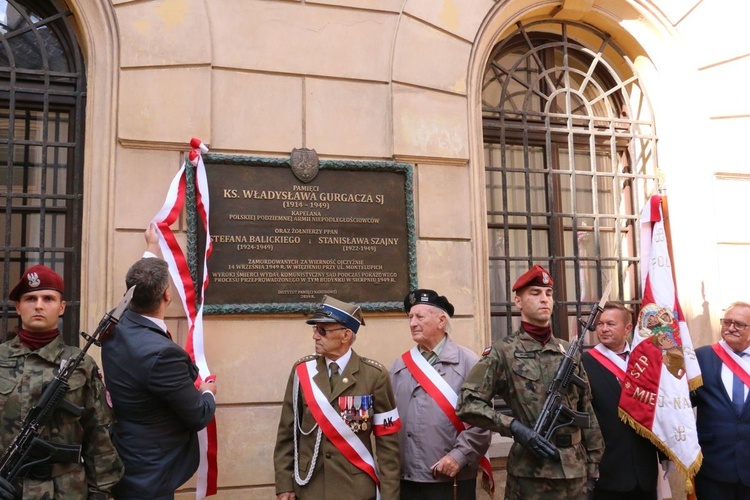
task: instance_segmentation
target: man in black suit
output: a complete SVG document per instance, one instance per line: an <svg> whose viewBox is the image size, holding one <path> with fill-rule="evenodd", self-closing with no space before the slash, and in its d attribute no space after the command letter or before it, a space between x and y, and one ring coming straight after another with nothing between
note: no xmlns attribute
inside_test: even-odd
<svg viewBox="0 0 750 500"><path fill-rule="evenodd" d="M126 287L136 286L129 309L102 347L102 359L107 388L110 394L116 420L114 428L114 444L125 465L125 474L113 491L116 500L170 500L174 498L174 491L194 474L199 464L199 446L197 432L209 424L214 415L216 383L204 381L199 389L193 384L199 372L186 351L173 342L164 322L165 312L171 299L168 264L148 251L158 248L154 228L150 227L146 234L148 249L144 257L131 266L126 276Z"/></svg>
<svg viewBox="0 0 750 500"><path fill-rule="evenodd" d="M750 499L750 435L747 430L750 426L750 406L746 401L750 380L750 303L734 302L724 312L724 317L720 320L722 340L712 345L701 347L696 352L702 375L703 385L694 392L693 403L697 408L697 432L703 455L702 466L695 479L696 493L698 499Z"/></svg>
<svg viewBox="0 0 750 500"><path fill-rule="evenodd" d="M596 326L599 344L581 357L591 387L593 399L592 404L605 441L605 450L599 466L600 476L595 488L593 498L612 500L655 500L657 496L658 455L656 447L647 439L638 435L631 427L621 421L618 415L618 407L621 391L621 382L624 377L630 349L627 339L632 329L632 313L620 304L607 302Z"/></svg>

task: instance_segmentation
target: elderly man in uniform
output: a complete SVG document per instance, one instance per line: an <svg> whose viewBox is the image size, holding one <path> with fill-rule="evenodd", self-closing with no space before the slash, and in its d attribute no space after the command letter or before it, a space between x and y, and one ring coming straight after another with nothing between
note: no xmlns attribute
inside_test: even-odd
<svg viewBox="0 0 750 500"><path fill-rule="evenodd" d="M313 500L374 499L379 496L385 500L396 500L399 496L399 454L397 433L401 425L391 384L386 369L378 362L359 356L351 347L364 320L359 306L325 296L312 317L307 320L313 327L316 354L302 358L295 363L288 381L280 419L274 456L276 492L278 500L307 499ZM373 434L376 450L377 464L372 452Z"/></svg>
<svg viewBox="0 0 750 500"><path fill-rule="evenodd" d="M600 474L594 493L594 499L609 500L657 500L658 450L647 438L638 435L635 430L620 419L618 412L619 401L630 349L627 339L633 328L631 311L619 303L607 302L595 325L599 343L581 357L590 383L593 399L593 405L605 442L605 448L599 468Z"/></svg>
<svg viewBox="0 0 750 500"><path fill-rule="evenodd" d="M591 404L591 394L587 384L584 390L572 384L563 401L567 408L590 414L590 426L586 429L569 426L558 429L552 444L534 431L533 427L545 403L547 391L568 348L568 343L552 336L551 317L553 309L553 280L542 266L537 265L518 278L512 289L515 293L515 304L521 313L521 327L516 333L498 341L484 352L483 357L472 370L462 388L457 409L458 416L465 421L513 437L515 442L510 451L507 468L508 472L505 496L509 500L558 499L586 498L592 493L598 474L598 466L604 447L602 436ZM513 416L507 416L493 410L492 400L495 395L501 396L510 406ZM576 374L586 381L584 369L579 364Z"/></svg>
<svg viewBox="0 0 750 500"><path fill-rule="evenodd" d="M404 309L408 315L412 338L417 344L395 361L389 370L402 423L399 437L401 456L401 499L406 500L429 500L458 498L464 500L476 499L476 479L480 458L489 465L484 456L490 444L491 432L477 427L467 427L456 417L455 406L461 386L469 372L479 359L475 353L453 341L449 335L454 308L447 298L432 290L421 289L410 292L404 299ZM454 479L457 488L454 497Z"/></svg>
<svg viewBox="0 0 750 500"><path fill-rule="evenodd" d="M90 356L86 355L69 380L69 388L64 399L83 410L78 416L63 408L58 409L42 432L41 438L56 444L81 445L81 460L68 463L58 463L33 466L28 474L18 485L11 485L0 477L0 499L7 500L15 498L104 499L123 475L123 465L110 439L109 428L113 421L112 412L105 399L105 390L98 367ZM18 336L0 345L0 445L5 451L20 430L22 422L31 407L37 403L44 388L55 376L62 363L81 354L80 348L65 345L58 329L58 319L65 312L64 284L61 276L46 266L36 265L26 271L7 297L13 302L22 322Z"/></svg>

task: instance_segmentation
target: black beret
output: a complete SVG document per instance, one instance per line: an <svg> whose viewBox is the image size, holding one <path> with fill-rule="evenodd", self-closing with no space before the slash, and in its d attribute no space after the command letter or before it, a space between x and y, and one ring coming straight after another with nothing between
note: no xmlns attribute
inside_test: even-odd
<svg viewBox="0 0 750 500"><path fill-rule="evenodd" d="M442 309L451 317L454 315L454 307L445 296L441 296L433 290L425 289L418 289L409 293L404 300L404 310L408 313L413 306L419 304L427 304Z"/></svg>

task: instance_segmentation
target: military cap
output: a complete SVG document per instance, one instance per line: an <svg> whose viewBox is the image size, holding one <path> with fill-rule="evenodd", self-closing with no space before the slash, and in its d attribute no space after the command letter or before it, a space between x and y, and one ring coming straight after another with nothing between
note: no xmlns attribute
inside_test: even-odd
<svg viewBox="0 0 750 500"><path fill-rule="evenodd" d="M553 287L554 283L547 270L540 265L536 265L520 276L512 287L512 291L516 291L527 286Z"/></svg>
<svg viewBox="0 0 750 500"><path fill-rule="evenodd" d="M441 296L433 290L427 289L418 289L408 293L404 300L404 310L408 313L413 306L419 304L424 304L433 306L443 310L451 317L454 315L454 307L445 296Z"/></svg>
<svg viewBox="0 0 750 500"><path fill-rule="evenodd" d="M361 325L365 324L360 306L353 304L347 303L325 295L322 302L318 306L312 317L306 320L306 324L325 323L338 323L342 325L356 333Z"/></svg>
<svg viewBox="0 0 750 500"><path fill-rule="evenodd" d="M40 290L53 290L57 291L64 296L64 282L62 277L52 269L43 265L36 265L27 269L16 286L10 292L8 298L12 301L19 301L23 294Z"/></svg>

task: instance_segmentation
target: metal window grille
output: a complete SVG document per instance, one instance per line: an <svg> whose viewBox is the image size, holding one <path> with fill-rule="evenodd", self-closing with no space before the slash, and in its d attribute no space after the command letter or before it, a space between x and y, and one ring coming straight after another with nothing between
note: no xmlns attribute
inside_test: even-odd
<svg viewBox="0 0 750 500"><path fill-rule="evenodd" d="M566 339L578 333L577 318L587 315L608 281L613 281L611 298L636 308L640 297L637 219L644 200L656 189L656 135L650 104L631 61L605 33L582 23L547 20L518 26L494 48L485 71L482 98L489 261L491 321L493 341L514 332L520 321L511 287L517 277L536 263L548 268L555 282L554 334Z"/></svg>
<svg viewBox="0 0 750 500"><path fill-rule="evenodd" d="M0 171L0 190L2 213L0 217L4 238L1 252L0 277L2 284L2 321L0 339L4 341L19 324L13 303L7 301L8 294L26 268L36 264L44 264L64 276L66 308L61 327L66 342L77 345L80 307L80 282L84 117L86 92L84 63L71 25L72 13L60 2L53 0L0 0L0 161L3 167Z"/></svg>

